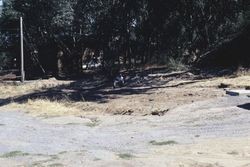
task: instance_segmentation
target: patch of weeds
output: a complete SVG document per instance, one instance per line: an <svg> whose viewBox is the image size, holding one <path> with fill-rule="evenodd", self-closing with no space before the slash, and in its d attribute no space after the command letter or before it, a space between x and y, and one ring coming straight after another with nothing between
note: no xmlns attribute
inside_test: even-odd
<svg viewBox="0 0 250 167"><path fill-rule="evenodd" d="M92 128L95 127L99 125L99 123L88 123L85 125Z"/></svg>
<svg viewBox="0 0 250 167"><path fill-rule="evenodd" d="M48 165L48 167L64 167L64 165L60 163L56 163Z"/></svg>
<svg viewBox="0 0 250 167"><path fill-rule="evenodd" d="M32 163L30 167L46 167L43 165L39 162L35 162L33 163Z"/></svg>
<svg viewBox="0 0 250 167"><path fill-rule="evenodd" d="M240 154L236 151L231 151L233 152L228 152L229 155L238 155Z"/></svg>
<svg viewBox="0 0 250 167"><path fill-rule="evenodd" d="M60 155L68 153L66 152L68 151L63 151L58 154Z"/></svg>
<svg viewBox="0 0 250 167"><path fill-rule="evenodd" d="M135 112L134 111L130 109L128 110L124 110L115 112L114 115L131 115Z"/></svg>
<svg viewBox="0 0 250 167"><path fill-rule="evenodd" d="M59 159L60 158L56 155L49 155L49 159L38 161L35 162L30 166L35 167L44 167L44 165L42 164L51 163L54 161ZM40 154L43 156L45 155ZM52 165L51 167L53 167ZM57 167L56 165L55 167Z"/></svg>
<svg viewBox="0 0 250 167"><path fill-rule="evenodd" d="M86 152L85 150L79 150L81 151L77 152L77 155L82 156L84 156Z"/></svg>
<svg viewBox="0 0 250 167"><path fill-rule="evenodd" d="M46 156L43 154L34 154L34 156Z"/></svg>
<svg viewBox="0 0 250 167"><path fill-rule="evenodd" d="M179 144L177 142L172 140L168 141L158 142L154 140L149 142L151 143L150 144L158 146L169 145L174 145Z"/></svg>
<svg viewBox="0 0 250 167"><path fill-rule="evenodd" d="M51 158L50 161L58 160L60 158L56 155L50 155Z"/></svg>
<svg viewBox="0 0 250 167"><path fill-rule="evenodd" d="M196 127L201 127L205 125L203 124L196 124L192 126Z"/></svg>
<svg viewBox="0 0 250 167"><path fill-rule="evenodd" d="M129 160L135 157L131 154L125 153L123 154L118 154L119 158L127 160Z"/></svg>
<svg viewBox="0 0 250 167"><path fill-rule="evenodd" d="M78 123L69 123L65 125L73 126L76 125L81 125Z"/></svg>
<svg viewBox="0 0 250 167"><path fill-rule="evenodd" d="M100 158L96 158L92 161L101 161L101 159Z"/></svg>
<svg viewBox="0 0 250 167"><path fill-rule="evenodd" d="M11 152L4 154L1 156L0 157L3 158L10 158L15 157L26 156L30 155L28 153L24 153L20 151L14 151L12 152Z"/></svg>
<svg viewBox="0 0 250 167"><path fill-rule="evenodd" d="M100 125L100 120L96 119L93 119L91 120L92 122L86 124L86 126L91 127L92 127L92 128Z"/></svg>
<svg viewBox="0 0 250 167"><path fill-rule="evenodd" d="M156 116L164 116L169 110L168 108L167 110L163 110L155 111L152 112L151 115Z"/></svg>
<svg viewBox="0 0 250 167"><path fill-rule="evenodd" d="M52 115L44 114L39 116L43 119L48 119L60 117L59 115Z"/></svg>

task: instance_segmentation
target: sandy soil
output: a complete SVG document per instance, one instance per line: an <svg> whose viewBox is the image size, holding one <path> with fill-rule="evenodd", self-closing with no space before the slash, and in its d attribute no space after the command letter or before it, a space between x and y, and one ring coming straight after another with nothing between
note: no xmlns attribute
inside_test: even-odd
<svg viewBox="0 0 250 167"><path fill-rule="evenodd" d="M112 84L106 82L99 79L71 81L58 81L54 79L28 82L24 84L16 83L0 83L0 166L7 167L19 166L30 167L48 166L52 167L61 166L73 167L82 166L119 166L123 167L132 166L138 167L142 166L195 167L250 167L250 116L249 97L235 97L227 96L223 87L236 88L246 88L250 86L250 75L207 78L202 78L191 73L181 73L152 73L128 78L129 84L122 88L112 89Z"/></svg>

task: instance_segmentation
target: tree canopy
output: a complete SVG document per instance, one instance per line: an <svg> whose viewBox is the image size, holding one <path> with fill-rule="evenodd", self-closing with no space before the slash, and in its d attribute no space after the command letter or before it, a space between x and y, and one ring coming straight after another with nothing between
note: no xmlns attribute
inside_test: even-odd
<svg viewBox="0 0 250 167"><path fill-rule="evenodd" d="M1 33L0 46L2 50L7 47L18 48L16 40L16 37L11 38L10 28L18 28L18 17L23 16L25 25L25 35L30 48L26 48L27 53L37 51L37 58L43 67L48 71L57 71L58 53L62 53L62 63L65 69L69 73L76 73L82 70L82 59L87 47L92 49L97 56L102 55L102 63L106 69L111 69L115 66L130 68L149 63L165 64L169 58L181 59L184 63L191 64L197 61L203 55L224 43L233 39L238 34L247 30L250 18L250 6L248 1L242 0L174 0L86 0L4 0L4 7L2 16L0 20L1 27L0 28Z"/></svg>

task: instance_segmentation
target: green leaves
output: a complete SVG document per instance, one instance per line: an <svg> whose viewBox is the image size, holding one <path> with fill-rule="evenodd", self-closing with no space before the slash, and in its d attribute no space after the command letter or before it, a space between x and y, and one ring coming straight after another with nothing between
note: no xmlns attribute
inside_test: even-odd
<svg viewBox="0 0 250 167"><path fill-rule="evenodd" d="M1 23L5 23L6 27L11 27L11 20L18 19L19 16L23 16L26 27L26 31L31 37L33 42L42 50L49 45L53 48L55 53L60 49L65 51L64 55L69 57L73 54L78 58L87 47L91 47L102 52L104 61L112 66L116 64L124 66L141 63L146 63L156 61L155 63L160 63L169 57L189 59L196 57L219 44L221 41L239 30L240 25L250 20L250 9L245 1L225 0L193 0L195 1L184 0L85 0L5 0L4 17L0 19ZM38 56L43 57L43 55Z"/></svg>

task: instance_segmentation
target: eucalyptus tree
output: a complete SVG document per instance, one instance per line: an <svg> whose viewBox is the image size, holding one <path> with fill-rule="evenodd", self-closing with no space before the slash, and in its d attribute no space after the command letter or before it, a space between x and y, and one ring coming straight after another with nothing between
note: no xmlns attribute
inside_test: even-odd
<svg viewBox="0 0 250 167"><path fill-rule="evenodd" d="M5 0L7 5L1 23L2 28L4 24L10 28L19 16L24 16L26 35L31 37L27 40L36 47L42 64L49 69L56 69L57 55L62 55L63 63L69 72L72 68L74 72L81 68L74 69L81 66L81 56L86 48L91 48L96 51L96 54L103 53L103 65L111 69L117 66L130 68L140 63L144 64L153 62L162 63L162 60L169 57L180 58L190 63L194 61L201 55L215 49L225 41L230 40L234 34L236 34L249 24L250 9L249 4L246 0L196 0L192 1L186 0L91 0Z"/></svg>

